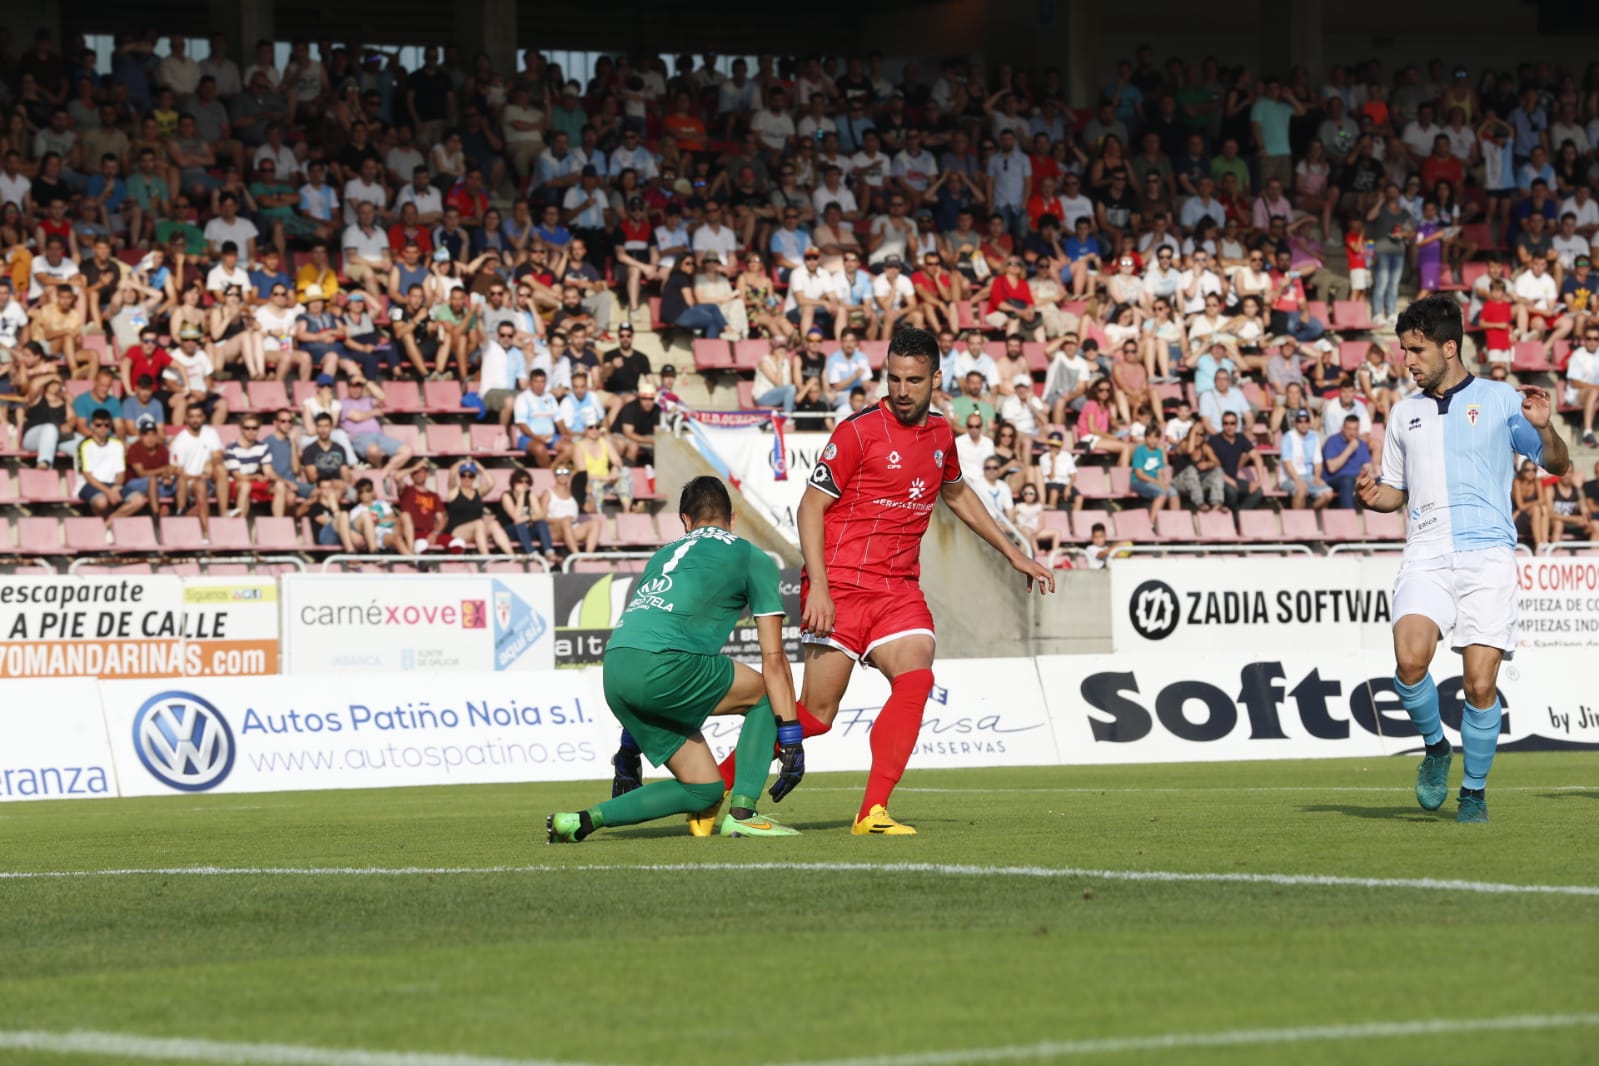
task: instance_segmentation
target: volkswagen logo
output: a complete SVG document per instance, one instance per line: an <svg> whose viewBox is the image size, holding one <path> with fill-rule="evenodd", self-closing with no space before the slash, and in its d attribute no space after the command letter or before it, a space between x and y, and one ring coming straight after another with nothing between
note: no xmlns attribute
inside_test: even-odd
<svg viewBox="0 0 1599 1066"><path fill-rule="evenodd" d="M143 765L156 779L177 790L189 792L206 791L221 783L232 770L236 753L235 739L230 727L216 707L198 696L183 691L167 691L152 697L141 706L133 722L133 745Z"/></svg>

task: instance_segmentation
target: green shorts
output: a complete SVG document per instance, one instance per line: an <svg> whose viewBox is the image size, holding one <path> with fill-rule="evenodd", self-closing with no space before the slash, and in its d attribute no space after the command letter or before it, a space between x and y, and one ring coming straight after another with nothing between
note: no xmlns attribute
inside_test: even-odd
<svg viewBox="0 0 1599 1066"><path fill-rule="evenodd" d="M607 650L603 663L604 694L612 712L634 738L642 752L654 766L661 767L698 731L733 685L734 661L721 655L707 655L678 651L645 651L626 647Z"/></svg>

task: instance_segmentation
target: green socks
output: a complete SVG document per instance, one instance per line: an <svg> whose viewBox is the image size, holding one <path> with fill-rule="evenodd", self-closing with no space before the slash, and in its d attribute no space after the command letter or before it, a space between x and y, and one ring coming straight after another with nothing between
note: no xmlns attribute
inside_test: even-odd
<svg viewBox="0 0 1599 1066"><path fill-rule="evenodd" d="M722 797L721 782L687 785L671 779L655 781L591 808L587 812L595 828L633 825L676 814L700 812L717 803Z"/></svg>
<svg viewBox="0 0 1599 1066"><path fill-rule="evenodd" d="M745 717L736 748L736 771L731 790L731 810L746 809L752 812L757 808L759 797L770 770L777 734L777 723L769 699L763 697L760 702L750 708Z"/></svg>

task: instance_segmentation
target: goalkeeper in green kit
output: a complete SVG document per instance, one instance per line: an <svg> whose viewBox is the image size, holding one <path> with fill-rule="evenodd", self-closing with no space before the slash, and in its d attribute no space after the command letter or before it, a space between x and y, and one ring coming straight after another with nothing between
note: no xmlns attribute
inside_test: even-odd
<svg viewBox="0 0 1599 1066"><path fill-rule="evenodd" d="M778 569L766 553L732 534L732 504L725 485L715 477L698 477L684 486L679 509L686 536L656 551L645 568L607 646L603 664L604 693L611 710L649 761L670 771L675 779L655 781L583 811L553 813L546 821L548 843L577 843L599 828L636 824L680 813L713 818L723 798L723 783L714 754L699 730L711 715L746 715L737 743L738 769L720 831L723 836L793 836L797 831L760 816L755 808L776 747L782 767L769 795L776 803L804 777L804 758L791 669L782 644L783 607ZM747 612L755 618L762 656L762 673L720 654L736 621Z"/></svg>

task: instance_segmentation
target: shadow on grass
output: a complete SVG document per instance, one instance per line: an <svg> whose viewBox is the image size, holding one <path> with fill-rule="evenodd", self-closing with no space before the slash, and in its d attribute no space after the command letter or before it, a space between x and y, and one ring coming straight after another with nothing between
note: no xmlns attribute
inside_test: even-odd
<svg viewBox="0 0 1599 1066"><path fill-rule="evenodd" d="M1306 813L1338 814L1343 816L1370 820L1421 822L1429 822L1439 820L1443 815L1424 812L1414 806L1404 807L1369 807L1350 804L1319 804L1300 806L1300 810Z"/></svg>
<svg viewBox="0 0 1599 1066"><path fill-rule="evenodd" d="M1562 800L1573 798L1578 798L1599 801L1599 790L1578 790L1572 789L1540 794L1538 798Z"/></svg>
<svg viewBox="0 0 1599 1066"><path fill-rule="evenodd" d="M657 839L677 837L688 838L687 826L680 820L663 819L660 823L605 829L601 831L605 836L620 839ZM771 817L802 832L823 832L848 831L854 822L852 818L798 819L792 820L784 819L780 812ZM924 825L945 825L958 823L960 819L948 818L917 818L913 824Z"/></svg>

